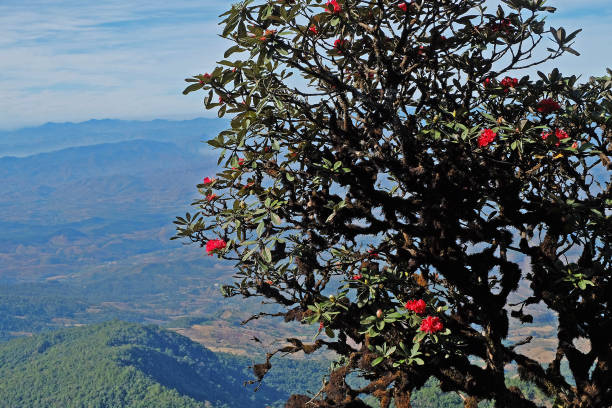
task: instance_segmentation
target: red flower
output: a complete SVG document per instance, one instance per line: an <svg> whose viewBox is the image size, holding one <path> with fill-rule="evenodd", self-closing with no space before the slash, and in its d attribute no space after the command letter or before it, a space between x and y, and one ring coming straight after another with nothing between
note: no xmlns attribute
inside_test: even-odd
<svg viewBox="0 0 612 408"><path fill-rule="evenodd" d="M428 333L434 333L439 331L443 329L443 325L439 318L437 317L428 316L424 319L423 319L419 330Z"/></svg>
<svg viewBox="0 0 612 408"><path fill-rule="evenodd" d="M488 24L489 28L493 31L491 32L496 32L503 31L507 33L511 31L512 27L512 25L511 20L503 18L505 19L501 19L499 23L494 23L492 22Z"/></svg>
<svg viewBox="0 0 612 408"><path fill-rule="evenodd" d="M211 74L207 73L206 73L201 76L205 79L209 79L211 78Z"/></svg>
<svg viewBox="0 0 612 408"><path fill-rule="evenodd" d="M492 79L490 78L486 78L483 82L483 86L486 88L492 86L493 84Z"/></svg>
<svg viewBox="0 0 612 408"><path fill-rule="evenodd" d="M560 141L564 139L569 138L569 136L565 131L561 129L557 129L556 131L555 129L555 135L558 140L555 144L557 146L561 145L560 144Z"/></svg>
<svg viewBox="0 0 612 408"><path fill-rule="evenodd" d="M218 101L220 104L224 104L225 102L222 97L223 96L219 96Z"/></svg>
<svg viewBox="0 0 612 408"><path fill-rule="evenodd" d="M401 2L403 3L398 4L398 6L402 11L406 12L407 10L407 4L405 2Z"/></svg>
<svg viewBox="0 0 612 408"><path fill-rule="evenodd" d="M346 40L342 39L336 39L334 42L334 48L341 52L341 50L346 44Z"/></svg>
<svg viewBox="0 0 612 408"><path fill-rule="evenodd" d="M557 142L555 143L556 147L560 145L560 141L564 139L569 138L569 136L564 130L560 129L556 129L554 133L555 137L557 138ZM549 136L553 135L552 131L544 131L541 133L541 137L543 140L547 140Z"/></svg>
<svg viewBox="0 0 612 408"><path fill-rule="evenodd" d="M203 180L203 184L211 184L216 180L213 178L205 177Z"/></svg>
<svg viewBox="0 0 612 408"><path fill-rule="evenodd" d="M409 310L411 310L415 313L417 314L421 314L425 312L425 309L427 306L422 298L418 300L409 300L404 307Z"/></svg>
<svg viewBox="0 0 612 408"><path fill-rule="evenodd" d="M576 149L578 148L578 143L575 141L574 141L571 147L571 148Z"/></svg>
<svg viewBox="0 0 612 408"><path fill-rule="evenodd" d="M555 136L556 136L558 140L560 140L564 139L569 138L569 136L565 131L561 129L557 129L555 132Z"/></svg>
<svg viewBox="0 0 612 408"><path fill-rule="evenodd" d="M503 88L513 88L517 86L518 84L518 79L516 78L512 78L507 76L500 82Z"/></svg>
<svg viewBox="0 0 612 408"><path fill-rule="evenodd" d="M358 280L362 279L363 276L360 274L356 275L355 275L350 278L353 280Z"/></svg>
<svg viewBox="0 0 612 408"><path fill-rule="evenodd" d="M319 325L319 330L317 331L321 332L322 331L324 327L324 323L321 321Z"/></svg>
<svg viewBox="0 0 612 408"><path fill-rule="evenodd" d="M326 4L327 10L325 11L333 13L338 13L342 10L341 5L337 3L337 0L328 0Z"/></svg>
<svg viewBox="0 0 612 408"><path fill-rule="evenodd" d="M211 240L206 243L206 251L210 257L211 256L212 256L214 251L216 250L223 249L226 247L226 243L224 240L218 239L214 239L216 240Z"/></svg>
<svg viewBox="0 0 612 408"><path fill-rule="evenodd" d="M206 196L206 199L209 201L211 201L217 198L217 195L213 193L214 194L210 194Z"/></svg>
<svg viewBox="0 0 612 408"><path fill-rule="evenodd" d="M315 25L311 25L308 30L314 34L314 35L318 35L318 31Z"/></svg>
<svg viewBox="0 0 612 408"><path fill-rule="evenodd" d="M239 167L243 165L245 160L244 158L239 158L237 163ZM237 167L233 167L230 169L235 170L237 169Z"/></svg>
<svg viewBox="0 0 612 408"><path fill-rule="evenodd" d="M481 133L478 139L478 146L480 147L484 147L491 143L495 138L498 134L490 129L484 129Z"/></svg>
<svg viewBox="0 0 612 408"><path fill-rule="evenodd" d="M421 314L425 312L426 308L426 303L421 299L417 300L413 300L409 301L405 304L405 308L414 312L418 314Z"/></svg>
<svg viewBox="0 0 612 408"><path fill-rule="evenodd" d="M548 114L558 110L561 108L558 102L550 98L546 98L538 102L537 106L536 104L537 111L544 114Z"/></svg>

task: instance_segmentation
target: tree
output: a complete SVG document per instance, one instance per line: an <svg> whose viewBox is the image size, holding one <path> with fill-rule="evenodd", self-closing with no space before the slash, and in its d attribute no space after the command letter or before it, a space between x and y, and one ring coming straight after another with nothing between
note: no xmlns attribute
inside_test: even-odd
<svg viewBox="0 0 612 408"><path fill-rule="evenodd" d="M290 353L329 348L340 357L319 398L294 395L286 406L361 407L360 393L374 395L383 407L410 408L410 394L434 376L443 390L459 392L470 408L482 400L495 400L496 407L536 407L517 388L505 385L504 366L515 365L522 379L536 385L563 407L603 407L612 405L611 243L612 239L610 172L612 95L610 75L581 82L556 70L546 74L516 76L566 52L579 54L570 47L577 33L547 27L543 15L556 11L542 0L504 0L489 12L483 0L417 0L407 3L384 0L276 1L245 0L223 15L223 37L234 42L212 73L191 77L185 92L206 91L205 107L232 116L231 127L207 143L220 150L219 161L225 168L198 186L203 198L194 203L198 212L177 218L177 237L205 245L206 251L236 263L235 281L223 287L225 296L262 297L279 305L278 317L318 327L318 337L311 345L292 338L278 352ZM542 303L558 316L556 357L545 367L519 351L530 339L512 344L507 339L510 318L530 323L529 305ZM351 388L344 379L356 371L369 382L359 389ZM266 362L254 368L260 380L270 367L271 352ZM561 361L567 360L574 381L561 375ZM576 346L578 338L587 342L587 348ZM541 51L542 42L556 44Z"/></svg>

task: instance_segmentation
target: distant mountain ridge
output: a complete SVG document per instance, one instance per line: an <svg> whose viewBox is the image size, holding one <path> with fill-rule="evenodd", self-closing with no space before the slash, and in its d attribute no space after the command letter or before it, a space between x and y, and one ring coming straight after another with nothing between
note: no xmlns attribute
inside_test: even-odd
<svg viewBox="0 0 612 408"><path fill-rule="evenodd" d="M214 135L227 126L227 121L219 119L199 118L185 121L156 120L148 121L131 121L107 119L101 120L93 120L77 123L48 123L42 126L32 127L9 131L0 131L0 157L9 156L16 156L20 157L63 149L68 147L87 146L105 143L111 143L139 139L166 142L171 142L183 148L198 149L198 143L205 138Z"/></svg>

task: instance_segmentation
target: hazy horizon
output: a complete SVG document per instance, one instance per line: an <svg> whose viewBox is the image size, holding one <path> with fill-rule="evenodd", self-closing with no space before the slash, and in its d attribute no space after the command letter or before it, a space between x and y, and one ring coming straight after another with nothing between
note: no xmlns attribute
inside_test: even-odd
<svg viewBox="0 0 612 408"><path fill-rule="evenodd" d="M28 1L6 0L0 7L0 69L3 73L0 83L0 130L12 130L35 126L50 122L81 122L91 119L124 119L128 120L183 119L214 116L215 112L204 112L201 92L183 96L184 78L197 74L212 71L228 43L220 37L219 15L229 7L229 2L210 0L202 3L191 0L181 0L170 3L157 0L122 2L118 0L110 0L103 3L85 3L72 0L36 0ZM559 9L546 18L553 27L563 26L570 32L579 28L584 30L578 35L574 48L583 54L579 58L570 54L538 68L545 71L561 65L563 72L586 76L605 74L601 67L612 67L612 54L608 43L612 5L608 0L588 0L577 2L566 0L551 0L546 3Z"/></svg>

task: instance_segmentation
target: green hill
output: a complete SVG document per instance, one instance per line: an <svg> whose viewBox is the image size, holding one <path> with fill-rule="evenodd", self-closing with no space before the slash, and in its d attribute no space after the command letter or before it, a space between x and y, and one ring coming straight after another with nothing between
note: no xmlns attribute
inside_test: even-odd
<svg viewBox="0 0 612 408"><path fill-rule="evenodd" d="M315 391L324 372L323 364L316 365L293 360L279 359L271 376L257 393L242 384L252 376L247 370L248 359L215 353L182 336L155 326L145 326L115 321L90 326L67 329L14 340L0 345L0 399L2 407L13 408L77 407L108 408L153 408L252 407L281 406L291 393L285 390L295 388L293 392Z"/></svg>

